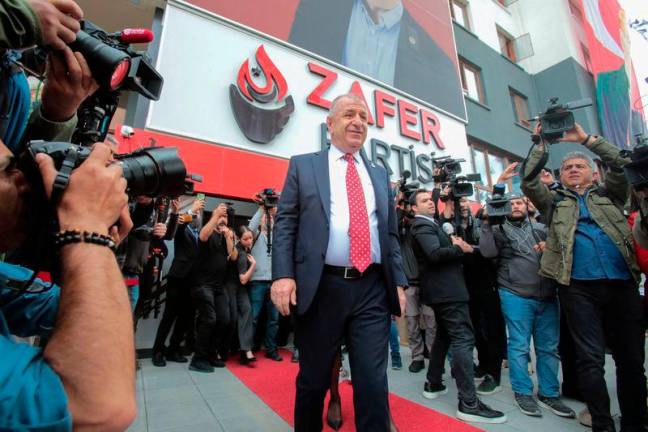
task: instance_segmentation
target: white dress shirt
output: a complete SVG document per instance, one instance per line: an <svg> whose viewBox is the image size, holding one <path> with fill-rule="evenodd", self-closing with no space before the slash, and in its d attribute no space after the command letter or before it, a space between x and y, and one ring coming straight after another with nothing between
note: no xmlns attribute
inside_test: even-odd
<svg viewBox="0 0 648 432"><path fill-rule="evenodd" d="M349 210L346 181L347 162L344 158L344 153L332 144L328 156L330 191L330 219L329 240L325 260L325 264L337 266L351 267L349 256L350 249L349 230ZM378 224L375 195L370 176L360 154L356 151L354 158L364 193L369 223L371 247L371 263L381 263L381 254L378 231Z"/></svg>
<svg viewBox="0 0 648 432"><path fill-rule="evenodd" d="M404 8L400 2L392 9L383 13L377 24L372 20L364 0L355 0L351 15L345 43L345 47L343 55L343 64L359 72L379 80L389 85L393 85L394 80L401 20L403 15Z"/></svg>

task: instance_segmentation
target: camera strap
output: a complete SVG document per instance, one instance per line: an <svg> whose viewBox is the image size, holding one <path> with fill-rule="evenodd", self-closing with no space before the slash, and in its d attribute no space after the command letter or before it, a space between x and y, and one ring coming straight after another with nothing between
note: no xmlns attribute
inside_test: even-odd
<svg viewBox="0 0 648 432"><path fill-rule="evenodd" d="M54 182L51 196L51 200L55 205L61 199L62 194L69 184L70 176L76 164L78 153L73 147L70 147L66 153L66 155L56 176Z"/></svg>
<svg viewBox="0 0 648 432"><path fill-rule="evenodd" d="M544 152L537 164L529 174L523 177L523 181L529 181L534 178L538 176L547 163L549 158L549 153L547 145L545 143ZM520 170L520 173L524 173L526 170L526 165L528 161L532 151L535 146L536 142L534 140L534 145L530 149L525 159L522 163Z"/></svg>

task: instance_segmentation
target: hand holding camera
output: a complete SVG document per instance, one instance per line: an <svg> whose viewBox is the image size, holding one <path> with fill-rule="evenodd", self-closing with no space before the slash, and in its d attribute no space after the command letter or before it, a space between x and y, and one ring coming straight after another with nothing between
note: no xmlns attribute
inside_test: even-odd
<svg viewBox="0 0 648 432"><path fill-rule="evenodd" d="M77 229L107 235L129 201L125 192L126 188L126 181L122 175L122 169L120 165L110 163L111 151L107 145L99 142L94 148L86 160L71 174L68 186L63 192L56 208L60 229L65 230ZM51 196L54 180L57 174L53 159L45 154L37 154L36 161L40 170L47 197Z"/></svg>
<svg viewBox="0 0 648 432"><path fill-rule="evenodd" d="M80 25L79 20L83 19L83 12L79 6L72 0L29 0L29 4L35 13L40 25L42 37L42 43L56 49L61 50L68 44L73 42L76 38L76 34L80 29Z"/></svg>

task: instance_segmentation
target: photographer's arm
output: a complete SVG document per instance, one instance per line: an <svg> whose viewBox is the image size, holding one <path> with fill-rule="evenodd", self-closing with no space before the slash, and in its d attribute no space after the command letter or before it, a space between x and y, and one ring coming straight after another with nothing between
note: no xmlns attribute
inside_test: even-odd
<svg viewBox="0 0 648 432"><path fill-rule="evenodd" d="M63 246L60 251L62 274L62 283L59 312L53 335L44 352L44 357L59 376L68 397L68 407L73 419L75 430L125 430L136 415L134 339L131 307L124 283L113 252L107 247L86 243L74 243ZM127 202L126 182L118 165L108 165L111 153L107 146L98 143L84 163L72 173L68 186L56 207L61 230L76 229L106 234ZM50 194L56 171L50 158L40 153L37 158L46 189Z"/></svg>
<svg viewBox="0 0 648 432"><path fill-rule="evenodd" d="M262 217L264 213L264 211L263 206L260 206L258 210L255 213L249 223L249 227L250 229L253 233L255 237L259 234L259 230Z"/></svg>
<svg viewBox="0 0 648 432"><path fill-rule="evenodd" d="M621 156L620 149L601 137L595 139L591 137L586 147L602 159L602 161L609 169L606 174L604 184L610 195L620 205L624 205L629 195L629 186L622 167L626 164L630 162L630 158Z"/></svg>
<svg viewBox="0 0 648 432"><path fill-rule="evenodd" d="M206 242L214 231L218 223L219 218L226 214L227 210L226 205L221 203L212 213L210 220L204 225L199 234L199 238L201 242Z"/></svg>
<svg viewBox="0 0 648 432"><path fill-rule="evenodd" d="M529 179L525 179L529 174L533 172L540 163L543 157L545 144L541 142L538 144L534 144L523 167L523 171L520 174L522 178L521 184L521 188L524 194L531 200L535 207L539 210L541 214L546 215L550 213L553 203L552 195L549 189L541 180L541 170L538 170L538 174ZM536 128L536 134L540 133L539 125Z"/></svg>

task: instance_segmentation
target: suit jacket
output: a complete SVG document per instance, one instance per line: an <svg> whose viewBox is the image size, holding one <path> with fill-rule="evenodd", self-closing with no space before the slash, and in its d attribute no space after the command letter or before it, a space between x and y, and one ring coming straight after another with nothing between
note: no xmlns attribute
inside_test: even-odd
<svg viewBox="0 0 648 432"><path fill-rule="evenodd" d="M186 224L178 224L174 239L174 257L169 271L168 276L180 278L191 276L194 263L198 260L198 238L191 233Z"/></svg>
<svg viewBox="0 0 648 432"><path fill-rule="evenodd" d="M393 86L420 99L461 117L466 115L456 65L416 21L405 8L401 21ZM297 10L289 38L289 42L341 64L354 0L302 0Z"/></svg>
<svg viewBox="0 0 648 432"><path fill-rule="evenodd" d="M439 303L468 301L469 297L464 278L462 263L463 253L459 247L453 245L449 236L443 231L439 225L423 218L417 217L412 224L413 248L418 260L421 284L420 294L422 303L427 305Z"/></svg>
<svg viewBox="0 0 648 432"><path fill-rule="evenodd" d="M307 311L315 296L322 275L329 238L330 208L330 190L328 156L328 150L291 157L286 179L279 203L273 233L272 275L274 280L281 278L292 278L296 280L297 288L297 314L303 314ZM388 301L392 315L400 315L400 310L396 287L407 285L402 265L395 212L395 207L387 173L384 168L370 162L365 155L361 155L371 179L376 199L379 239Z"/></svg>

